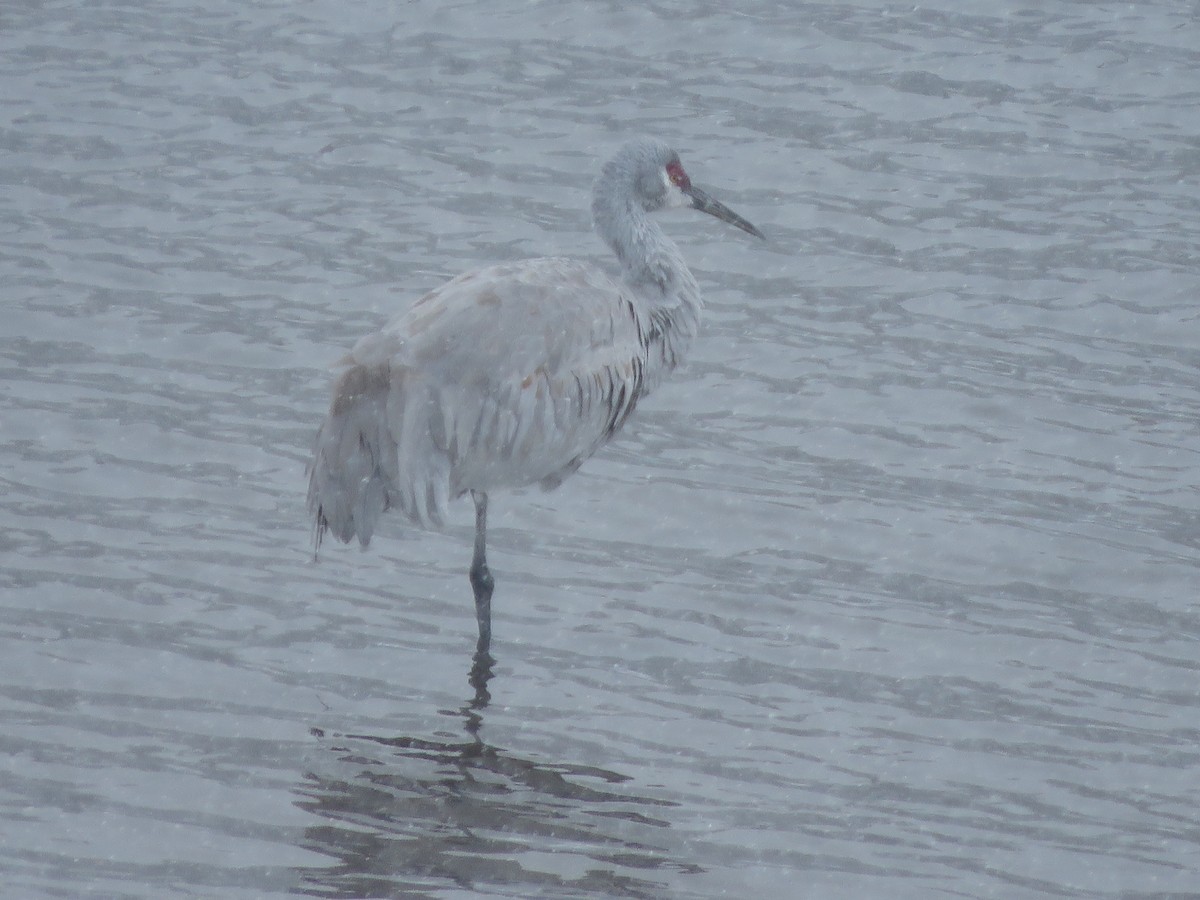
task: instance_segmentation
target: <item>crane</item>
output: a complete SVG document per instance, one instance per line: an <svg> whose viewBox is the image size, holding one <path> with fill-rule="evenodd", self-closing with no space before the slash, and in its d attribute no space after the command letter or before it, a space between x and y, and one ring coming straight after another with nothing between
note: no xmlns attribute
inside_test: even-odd
<svg viewBox="0 0 1200 900"><path fill-rule="evenodd" d="M421 528L440 527L450 501L470 491L475 507L474 549L470 571L479 635L476 654L488 653L494 580L486 561L487 502L492 491L536 485L553 490L618 432L640 402L682 359L697 331L702 308L701 293L679 250L648 214L664 209L690 206L764 239L753 225L692 183L676 152L660 140L640 137L625 144L604 166L594 185L591 207L595 231L615 254L621 269L616 278L597 265L563 258L538 258L466 272L424 296L381 329L362 338L342 361L328 414L319 428L309 469L308 508L315 518L315 550L328 531L345 544L356 538L367 548L382 512L394 508Z"/></svg>

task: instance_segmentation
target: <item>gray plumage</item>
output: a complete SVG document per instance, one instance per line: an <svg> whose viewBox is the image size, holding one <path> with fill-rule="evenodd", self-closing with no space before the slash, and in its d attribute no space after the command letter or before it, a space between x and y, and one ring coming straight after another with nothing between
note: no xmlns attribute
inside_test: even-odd
<svg viewBox="0 0 1200 900"><path fill-rule="evenodd" d="M362 338L343 361L329 413L317 433L307 501L315 517L317 546L327 530L344 543L356 538L366 548L384 510L396 509L421 527L441 526L449 501L471 490L477 506L476 557L472 567L482 652L490 637L491 578L484 557L487 492L539 483L546 490L557 486L619 430L640 401L681 360L697 331L702 305L699 289L676 246L647 214L669 206L692 206L762 237L753 226L691 184L674 151L660 141L640 138L625 145L604 167L594 187L592 207L595 230L616 255L622 269L616 278L595 265L561 258L534 259L465 273L428 294L377 332Z"/></svg>

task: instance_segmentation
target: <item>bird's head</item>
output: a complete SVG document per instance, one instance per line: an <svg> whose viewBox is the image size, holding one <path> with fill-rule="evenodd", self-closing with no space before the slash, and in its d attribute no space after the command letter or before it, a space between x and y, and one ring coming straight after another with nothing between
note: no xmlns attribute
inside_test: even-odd
<svg viewBox="0 0 1200 900"><path fill-rule="evenodd" d="M653 138L640 138L627 143L605 167L601 179L610 183L615 190L624 189L647 213L667 208L693 208L725 221L759 238L765 237L754 225L694 185L681 163L678 153L661 141Z"/></svg>

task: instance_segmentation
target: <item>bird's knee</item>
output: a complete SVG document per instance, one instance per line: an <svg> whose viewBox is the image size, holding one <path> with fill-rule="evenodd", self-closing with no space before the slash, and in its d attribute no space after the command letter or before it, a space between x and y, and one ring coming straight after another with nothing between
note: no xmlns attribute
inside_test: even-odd
<svg viewBox="0 0 1200 900"><path fill-rule="evenodd" d="M474 591L477 604L490 601L491 596L494 589L494 579L486 565L472 567L469 574L470 581Z"/></svg>

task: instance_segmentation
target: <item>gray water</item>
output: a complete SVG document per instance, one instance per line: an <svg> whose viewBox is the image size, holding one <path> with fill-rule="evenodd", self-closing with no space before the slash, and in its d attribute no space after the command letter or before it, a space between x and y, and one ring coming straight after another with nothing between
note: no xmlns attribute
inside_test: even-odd
<svg viewBox="0 0 1200 900"><path fill-rule="evenodd" d="M682 3L192 3L8 3L0 14L0 485L0 865L6 897L985 897L1200 896L1200 305L1200 21L1187 3ZM627 137L644 131L671 141L696 180L769 233L767 245L694 213L663 216L706 291L708 315L689 364L643 406L621 436L558 491L494 497L495 667L483 691L471 687L470 503L441 534L387 521L369 553L332 545L313 563L303 470L337 359L355 340L442 280L472 266L551 253L603 259L589 228L588 189L600 162Z"/></svg>

